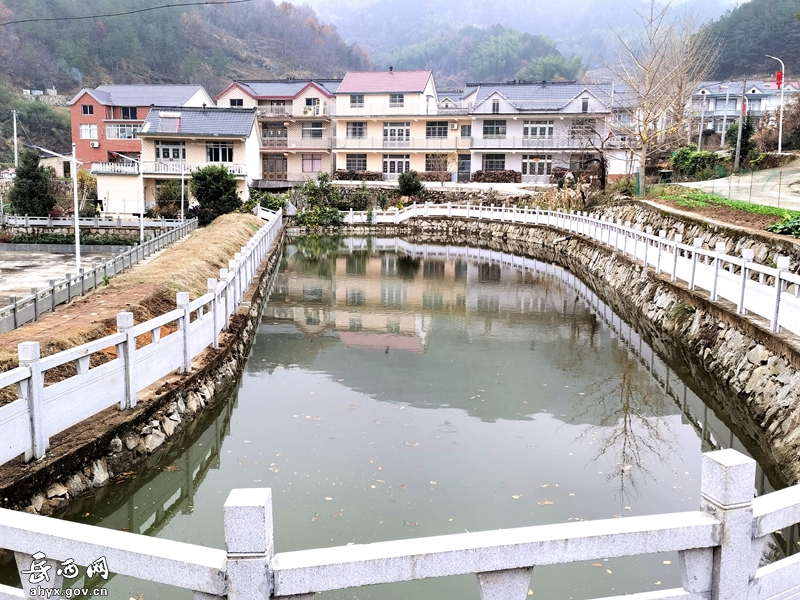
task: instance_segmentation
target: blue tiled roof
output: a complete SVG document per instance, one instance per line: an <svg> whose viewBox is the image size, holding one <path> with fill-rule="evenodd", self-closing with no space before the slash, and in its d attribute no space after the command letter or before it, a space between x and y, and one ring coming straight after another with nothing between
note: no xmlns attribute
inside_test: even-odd
<svg viewBox="0 0 800 600"><path fill-rule="evenodd" d="M154 107L150 111L139 134L141 136L164 134L194 136L248 137L252 130L255 118L255 111L246 109L213 108Z"/></svg>

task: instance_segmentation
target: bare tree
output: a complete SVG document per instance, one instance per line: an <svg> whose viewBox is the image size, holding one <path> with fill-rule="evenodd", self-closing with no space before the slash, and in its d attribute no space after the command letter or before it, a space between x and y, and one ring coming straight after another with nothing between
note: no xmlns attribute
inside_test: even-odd
<svg viewBox="0 0 800 600"><path fill-rule="evenodd" d="M650 0L646 9L636 12L642 20L643 30L641 37L635 40L626 39L621 32L614 32L619 44L619 59L615 64L604 64L624 86L620 93L625 99L623 104L632 116L621 128L638 142L640 159L639 194L644 195L644 174L648 157L673 149L678 138L682 139L686 116L686 108L690 101L695 85L709 76L719 55L719 45L702 29L696 27L690 13L682 12L673 17L669 1L666 5Z"/></svg>
<svg viewBox="0 0 800 600"><path fill-rule="evenodd" d="M429 171L435 172L436 180L440 182L442 186L451 180L451 173L458 168L458 155L457 151L448 152L444 151L436 153L429 154L427 158Z"/></svg>

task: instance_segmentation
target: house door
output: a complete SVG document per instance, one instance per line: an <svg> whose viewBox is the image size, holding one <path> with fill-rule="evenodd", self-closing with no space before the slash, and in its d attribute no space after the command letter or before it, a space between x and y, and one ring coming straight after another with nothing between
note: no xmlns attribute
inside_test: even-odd
<svg viewBox="0 0 800 600"><path fill-rule="evenodd" d="M467 154L458 154L458 182L470 182L471 166L471 155Z"/></svg>
<svg viewBox="0 0 800 600"><path fill-rule="evenodd" d="M409 155L384 155L383 162L383 179L393 181L398 179L400 173L408 172L410 168L410 164Z"/></svg>
<svg viewBox="0 0 800 600"><path fill-rule="evenodd" d="M410 146L410 123L406 122L392 123L384 123L383 140L383 144L384 148L405 148Z"/></svg>
<svg viewBox="0 0 800 600"><path fill-rule="evenodd" d="M262 131L262 143L263 147L287 147L287 130L282 123L264 123Z"/></svg>
<svg viewBox="0 0 800 600"><path fill-rule="evenodd" d="M263 161L263 179L270 180L287 180L287 160L285 156L281 155L265 155Z"/></svg>

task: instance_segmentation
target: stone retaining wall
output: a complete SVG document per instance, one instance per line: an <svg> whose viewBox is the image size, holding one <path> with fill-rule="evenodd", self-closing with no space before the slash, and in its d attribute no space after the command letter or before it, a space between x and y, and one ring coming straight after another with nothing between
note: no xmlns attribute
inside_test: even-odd
<svg viewBox="0 0 800 600"><path fill-rule="evenodd" d="M282 249L283 231L262 264L255 284L251 286L230 322L229 331L222 333L219 350L208 349L197 359L192 374L170 376L147 390L134 409L122 412L113 407L51 439L52 446L45 459L25 464L19 458L0 467L0 507L48 515L68 504L70 500L92 488L102 487L143 460L198 417L210 405L224 397L234 384L246 360L257 329L260 312L267 295L272 276L277 270Z"/></svg>

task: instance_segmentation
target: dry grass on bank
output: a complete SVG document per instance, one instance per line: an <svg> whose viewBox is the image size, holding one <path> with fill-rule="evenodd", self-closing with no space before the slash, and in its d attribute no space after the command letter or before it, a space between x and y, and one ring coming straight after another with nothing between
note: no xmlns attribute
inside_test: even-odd
<svg viewBox="0 0 800 600"><path fill-rule="evenodd" d="M54 313L47 313L38 322L29 324L0 336L0 373L18 366L17 345L24 341L35 340L40 342L42 356L50 355L102 337L116 331L116 313L124 311L133 312L137 324L175 309L175 294L179 291L189 291L193 299L207 293L207 278L219 278L219 269L227 267L229 261L264 223L258 216L243 214L230 214L222 216L206 227L195 231L188 237L173 244L148 263L112 279L108 286L101 286L84 297L74 299L69 305L58 307ZM75 366L66 365L47 377L47 384L71 375ZM15 389L7 388L0 391L0 405L17 397Z"/></svg>

